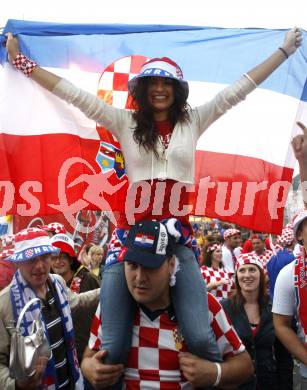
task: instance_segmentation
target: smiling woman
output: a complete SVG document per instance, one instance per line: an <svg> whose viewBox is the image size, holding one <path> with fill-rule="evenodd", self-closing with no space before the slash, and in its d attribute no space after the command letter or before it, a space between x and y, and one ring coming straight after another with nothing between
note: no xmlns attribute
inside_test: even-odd
<svg viewBox="0 0 307 390"><path fill-rule="evenodd" d="M262 390L278 390L276 364L274 354L274 349L275 337L272 318L271 307L266 289L265 279L263 267L257 256L251 253L240 255L236 266L235 282L236 290L232 297L221 302L222 305L229 316L238 334L250 355L255 366L256 375L238 388L241 390L251 390L256 388Z"/></svg>

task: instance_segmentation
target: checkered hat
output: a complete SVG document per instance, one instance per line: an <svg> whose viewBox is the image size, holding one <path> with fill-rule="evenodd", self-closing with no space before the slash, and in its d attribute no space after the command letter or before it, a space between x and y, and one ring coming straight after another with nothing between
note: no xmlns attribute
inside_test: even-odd
<svg viewBox="0 0 307 390"><path fill-rule="evenodd" d="M307 217L307 210L302 210L304 211L300 211L293 219L292 222L293 226L293 230L294 236L299 243L300 243L297 237L297 231L300 225Z"/></svg>
<svg viewBox="0 0 307 390"><path fill-rule="evenodd" d="M146 62L142 67L139 74L133 78L128 82L128 88L130 93L136 86L139 78L146 77L162 77L174 79L180 83L184 90L187 98L189 93L189 87L187 81L183 80L183 74L181 68L173 61L167 57L163 57L161 58L154 58Z"/></svg>
<svg viewBox="0 0 307 390"><path fill-rule="evenodd" d="M218 249L221 249L222 247L222 245L217 243L216 243L212 245L210 245L208 246L206 251L207 253L212 252Z"/></svg>
<svg viewBox="0 0 307 390"><path fill-rule="evenodd" d="M263 270L263 265L258 256L252 253L245 253L238 256L236 264L236 271L241 267L244 265L251 264L257 265L259 268Z"/></svg>
<svg viewBox="0 0 307 390"><path fill-rule="evenodd" d="M38 226L39 228L48 232L51 232L55 234L61 234L59 233L66 234L66 229L64 225L60 223L56 222L52 222L47 225Z"/></svg>
<svg viewBox="0 0 307 390"><path fill-rule="evenodd" d="M226 230L225 231L223 235L224 241L225 239L237 234L241 234L240 230L231 228Z"/></svg>
<svg viewBox="0 0 307 390"><path fill-rule="evenodd" d="M119 260L135 262L147 268L159 268L167 257L173 255L174 251L174 240L168 233L165 226L161 223L156 221L143 221L133 226L129 232L125 244L118 257Z"/></svg>
<svg viewBox="0 0 307 390"><path fill-rule="evenodd" d="M15 249L14 254L7 259L7 260L18 263L30 260L36 257L41 255L46 254L58 253L58 249L51 245L49 236L47 232L41 229L37 228L28 228L21 231L15 235Z"/></svg>
<svg viewBox="0 0 307 390"><path fill-rule="evenodd" d="M294 240L294 235L293 228L291 227L286 227L290 225L289 224L284 228L282 230L282 234L277 237L277 243L283 246L288 246L292 244Z"/></svg>
<svg viewBox="0 0 307 390"><path fill-rule="evenodd" d="M74 246L74 241L68 235L64 234L57 234L52 237L51 238L51 244L55 247L60 249L61 251L62 252L67 253L69 256L74 257L75 257Z"/></svg>

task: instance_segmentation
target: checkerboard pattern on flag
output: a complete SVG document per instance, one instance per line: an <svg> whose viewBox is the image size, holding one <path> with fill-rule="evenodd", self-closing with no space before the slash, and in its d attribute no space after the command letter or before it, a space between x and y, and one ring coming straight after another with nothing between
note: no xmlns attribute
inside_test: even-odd
<svg viewBox="0 0 307 390"><path fill-rule="evenodd" d="M102 209L99 203L85 198L85 192L94 193L89 183L95 174L99 178L95 192L108 201L103 207L121 212L125 204L127 183L120 146L114 138L78 111L43 89L8 64L4 46L5 32L11 32L19 38L23 53L44 68L48 69L96 95L99 80L98 96L116 107L129 108L131 103L128 98L127 81L135 75L146 58L168 56L180 65L190 88L189 101L191 107L206 103L225 87L239 79L241 75L261 62L282 45L285 31L253 28L243 29L228 29L191 26L135 25L73 25L9 20L0 38L0 61L4 66L2 87L0 91L0 177L1 185L0 208L1 214L50 215L80 207L84 210ZM307 121L307 93L306 70L307 33L303 31L304 40L301 47L242 103L213 124L200 138L196 147L195 192L191 194L192 214L207 216L233 222L251 229L279 234L282 228L283 210L295 161L289 141L299 130L295 125L296 120ZM106 181L112 185L125 182L125 186L115 193L110 193ZM115 145L112 152L109 145Z"/></svg>
<svg viewBox="0 0 307 390"><path fill-rule="evenodd" d="M131 97L128 93L128 81L138 74L143 63L147 61L147 57L136 55L120 58L106 68L102 73L99 82L97 96L104 100L105 102L118 108L132 109L132 101ZM105 195L112 209L122 214L125 213L125 205L128 186L128 181L126 176L124 159L119 141L105 128L96 123L96 128L101 140L100 147L96 160L100 166L102 172L114 171L109 180L113 185L123 182L126 184L112 196Z"/></svg>
<svg viewBox="0 0 307 390"><path fill-rule="evenodd" d="M168 313L164 312L154 320L150 320L142 310L138 310L134 320L132 344L125 372L125 380L126 388L131 390L148 388L161 389L192 389L182 375L179 366L178 353L188 351L183 339L178 337L178 331L176 319L170 319ZM244 347L217 300L210 294L208 294L209 315L211 326L217 339L217 343L220 351L223 357L234 355L244 351ZM99 350L101 345L102 333L100 318L100 305L97 310L92 323L89 346L93 350Z"/></svg>

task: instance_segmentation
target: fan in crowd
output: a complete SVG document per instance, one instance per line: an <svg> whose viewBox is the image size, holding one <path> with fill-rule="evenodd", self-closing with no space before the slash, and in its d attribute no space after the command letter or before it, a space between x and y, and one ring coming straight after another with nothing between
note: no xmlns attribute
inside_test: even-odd
<svg viewBox="0 0 307 390"><path fill-rule="evenodd" d="M235 271L235 265L237 260L237 256L241 253L241 248L240 246L242 241L241 236L241 231L237 229L233 228L228 228L230 229L225 230L223 237L224 239L224 243L222 249L222 259L225 269L233 274Z"/></svg>
<svg viewBox="0 0 307 390"><path fill-rule="evenodd" d="M266 267L267 263L273 255L273 251L266 248L264 235L260 234L255 234L251 236L251 241L253 249L251 253L256 255L262 263L263 265L264 270L266 270Z"/></svg>
<svg viewBox="0 0 307 390"><path fill-rule="evenodd" d="M250 355L254 364L255 370L255 376L239 387L240 390L252 390L256 389L263 390L279 390L277 383L276 364L274 354L274 347L275 337L270 303L266 288L265 278L263 264L255 254L250 253L240 255L237 260L236 266L235 281L236 291L230 299L221 301L222 306L228 315L234 327Z"/></svg>
<svg viewBox="0 0 307 390"><path fill-rule="evenodd" d="M207 285L207 290L212 294L219 300L224 298L224 299L229 297L233 284L232 273L228 272L224 267L222 260L222 245L218 242L213 242L206 245L203 250L203 262L201 268L201 272L204 279Z"/></svg>

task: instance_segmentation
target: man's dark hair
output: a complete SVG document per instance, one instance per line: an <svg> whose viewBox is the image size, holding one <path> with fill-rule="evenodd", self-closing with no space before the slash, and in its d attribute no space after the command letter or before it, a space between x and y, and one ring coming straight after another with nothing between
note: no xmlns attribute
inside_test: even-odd
<svg viewBox="0 0 307 390"><path fill-rule="evenodd" d="M134 110L133 117L136 122L136 126L134 130L134 138L140 147L143 147L147 152L152 150L157 158L158 156L157 149L156 149L158 137L158 132L156 128L152 109L148 101L148 87L151 77L142 77L137 81L135 88L130 92L133 100L133 106ZM169 79L172 81L174 90L174 102L169 112L169 119L173 127L179 122L183 122L189 118L188 111L188 104L186 98L186 92L179 82L177 80Z"/></svg>

